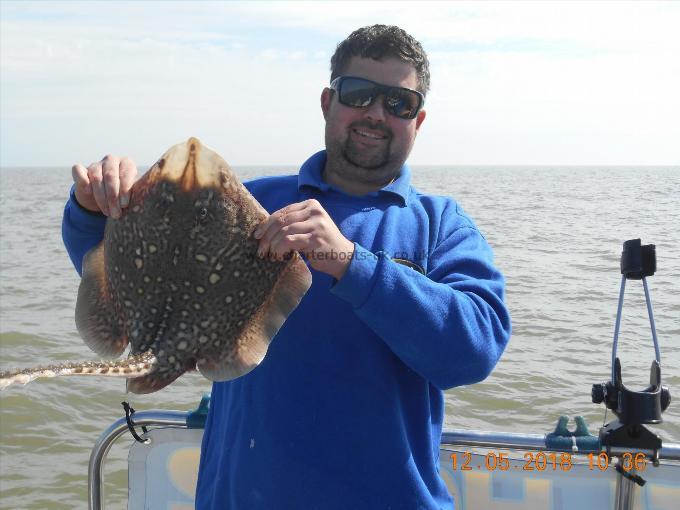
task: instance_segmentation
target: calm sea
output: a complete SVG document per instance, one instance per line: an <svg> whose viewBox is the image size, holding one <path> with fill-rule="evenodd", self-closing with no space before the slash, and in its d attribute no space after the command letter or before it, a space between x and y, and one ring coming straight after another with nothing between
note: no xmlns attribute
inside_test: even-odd
<svg viewBox="0 0 680 510"><path fill-rule="evenodd" d="M561 414L585 416L593 433L603 422L604 410L590 402L591 383L609 380L611 348L620 280L618 265L623 240L639 237L657 247L658 273L649 280L662 356L662 376L677 396L657 430L666 441L680 443L680 309L680 168L622 167L600 168L530 167L416 167L413 182L423 192L453 196L474 219L495 250L497 263L507 276L507 301L513 317L513 339L493 375L482 383L447 391L446 427L536 433L549 432ZM57 509L87 508L87 467L90 449L102 430L122 415L121 401L128 398L138 410L157 408L185 410L194 407L210 385L198 375L188 375L160 393L144 396L125 395L123 381L101 378L66 378L36 381L27 386L13 386L0 394L0 509ZM0 368L96 358L80 339L73 324L78 278L63 248L60 233L62 210L70 185L70 168L7 168L0 171ZM635 390L646 387L654 354L641 283L628 283L619 352L622 359L624 383ZM105 469L107 508L124 508L127 487L125 451L131 440L127 437L114 446ZM246 168L235 169L241 178L294 172L292 168Z"/></svg>

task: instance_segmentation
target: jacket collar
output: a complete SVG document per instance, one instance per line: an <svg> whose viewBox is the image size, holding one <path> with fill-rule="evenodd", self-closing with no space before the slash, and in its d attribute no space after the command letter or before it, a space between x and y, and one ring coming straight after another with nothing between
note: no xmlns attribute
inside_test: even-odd
<svg viewBox="0 0 680 510"><path fill-rule="evenodd" d="M305 187L312 187L324 192L332 190L341 193L345 192L325 182L322 176L326 161L326 151L322 150L311 156L300 168L298 179L298 189L301 190ZM401 169L398 177L392 182L378 191L367 194L366 196L389 196L398 200L401 205L406 205L410 187L411 173L408 165L404 164Z"/></svg>

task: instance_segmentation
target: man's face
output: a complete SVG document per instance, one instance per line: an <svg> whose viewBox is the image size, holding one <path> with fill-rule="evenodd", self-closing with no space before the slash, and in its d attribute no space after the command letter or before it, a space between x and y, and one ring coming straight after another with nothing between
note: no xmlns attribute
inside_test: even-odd
<svg viewBox="0 0 680 510"><path fill-rule="evenodd" d="M337 92L326 88L321 95L322 108L326 122L325 137L328 160L326 170L343 181L371 186L377 189L388 183L398 175L412 148L418 131L425 117L425 111L421 110L415 119L406 120L393 116L384 109L382 95L367 108L356 108L343 105L338 101ZM382 84L417 89L416 68L393 57L379 61L365 58L353 57L342 75L361 77Z"/></svg>

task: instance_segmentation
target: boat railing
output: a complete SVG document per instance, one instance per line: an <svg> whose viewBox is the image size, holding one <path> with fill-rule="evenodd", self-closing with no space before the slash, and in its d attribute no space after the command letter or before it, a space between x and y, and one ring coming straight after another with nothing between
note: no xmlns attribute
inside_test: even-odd
<svg viewBox="0 0 680 510"><path fill-rule="evenodd" d="M88 501L90 510L101 510L103 506L103 463L113 443L121 436L129 431L128 420L124 417L112 424L102 433L93 448L90 456L88 468ZM165 411L151 410L134 413L134 426L145 427L165 427L188 428L187 419L191 413L186 411Z"/></svg>
<svg viewBox="0 0 680 510"><path fill-rule="evenodd" d="M443 432L440 447L461 447L498 448L552 452L573 451L569 449L551 447L546 441L548 434L531 434L500 432L487 432L450 429ZM127 418L121 418L115 422L102 433L91 452L88 471L88 494L90 510L101 510L103 506L103 463L112 445L117 439L128 431L130 426ZM141 411L134 414L134 427L155 427L189 429L203 428L209 400L209 396L205 396L197 411L171 411L157 410ZM665 444L659 452L659 460L680 461L680 444ZM616 451L611 451L610 455L617 455ZM578 453L587 453L588 450L582 450ZM589 451L600 451L592 449Z"/></svg>

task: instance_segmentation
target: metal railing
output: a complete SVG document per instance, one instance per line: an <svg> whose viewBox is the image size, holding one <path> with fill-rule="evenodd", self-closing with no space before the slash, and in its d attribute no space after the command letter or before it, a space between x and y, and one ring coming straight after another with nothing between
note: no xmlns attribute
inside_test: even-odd
<svg viewBox="0 0 680 510"><path fill-rule="evenodd" d="M529 434L498 432L473 432L465 430L449 430L442 433L441 446L474 446L490 448L504 448L551 451L567 451L547 447L545 441L546 434ZM680 461L680 444L668 444L660 449L659 459L666 460ZM616 456L630 451L629 449L623 450L612 448L609 454ZM654 452L642 450L635 451L650 456Z"/></svg>
<svg viewBox="0 0 680 510"><path fill-rule="evenodd" d="M108 429L103 432L93 447L90 457L88 469L88 502L90 510L101 510L103 506L103 462L115 440L128 431L128 426L126 418L121 418L112 424ZM134 414L134 422L136 426L158 426L182 428L187 428L186 420L190 412L170 411L142 411Z"/></svg>
<svg viewBox="0 0 680 510"><path fill-rule="evenodd" d="M495 432L473 432L465 430L452 429L442 432L441 446L467 446L489 448L501 448L550 451L564 451L548 448L545 442L546 434L530 434ZM103 510L103 462L113 443L122 435L128 432L128 426L125 418L120 418L101 434L91 453L88 470L88 494L90 510ZM192 413L177 411L155 411L141 411L134 414L134 426L187 428L187 417ZM661 448L659 456L660 460L671 460L680 461L680 444L670 444Z"/></svg>

